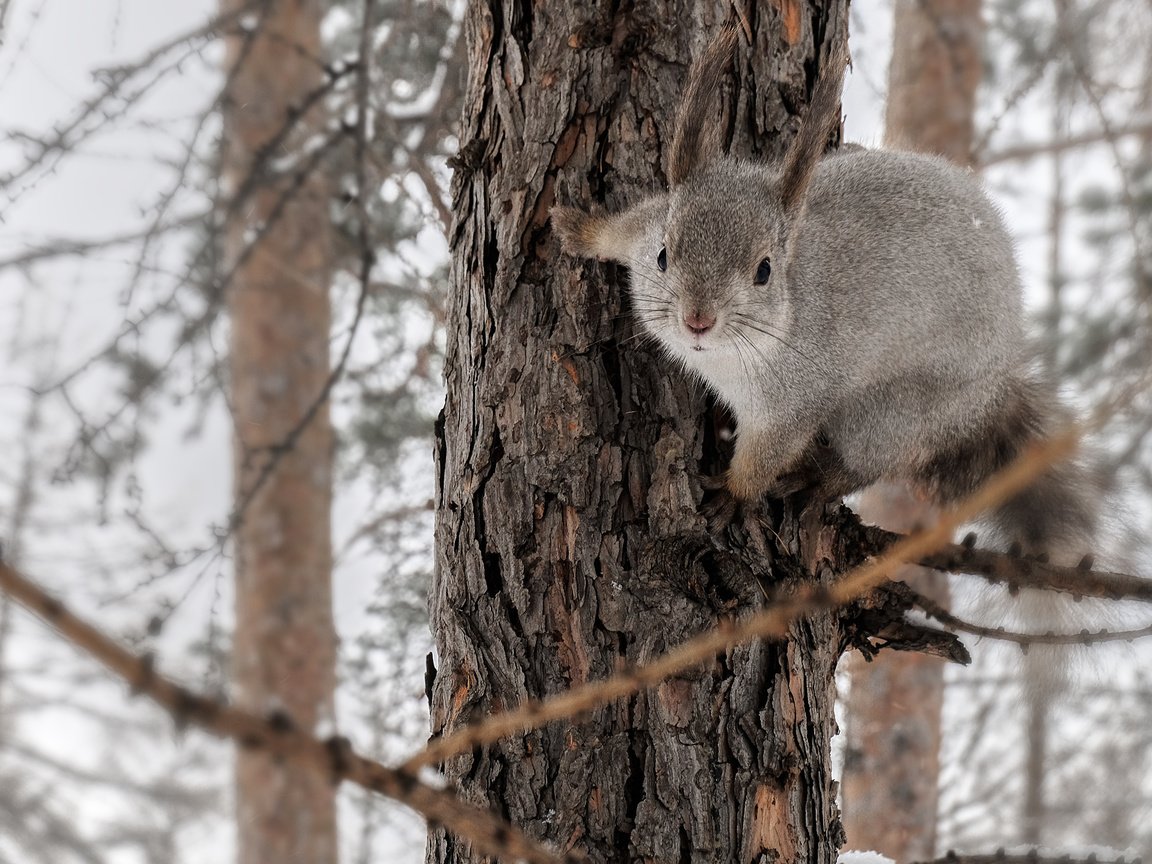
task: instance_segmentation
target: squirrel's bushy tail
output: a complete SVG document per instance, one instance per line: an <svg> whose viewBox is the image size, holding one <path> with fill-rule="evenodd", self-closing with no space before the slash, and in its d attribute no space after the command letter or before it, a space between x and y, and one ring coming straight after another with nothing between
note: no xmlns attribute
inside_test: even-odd
<svg viewBox="0 0 1152 864"><path fill-rule="evenodd" d="M991 511L985 519L1001 543L1010 548L1017 548L1026 556L1045 556L1055 564L1073 567L1087 555L1095 553L1099 530L1100 506L1103 490L1082 456L1077 455L1050 466L1029 486ZM1072 421L1071 413L1063 406L1054 387L1045 378L1025 373L1011 383L1008 403L1014 405L1015 421L1007 424L1006 429L1016 439L1003 442L1004 450L996 471L1015 460L1031 446L1053 435L1064 432Z"/></svg>
<svg viewBox="0 0 1152 864"><path fill-rule="evenodd" d="M1049 466L1031 485L983 515L978 524L979 545L1016 551L1024 556L1042 556L1056 565L1073 566L1098 552L1103 487L1090 468L1090 459L1078 457ZM988 426L949 453L934 477L937 493L944 503L953 503L971 494L992 475L1015 461L1032 446L1064 430L1071 421L1071 413L1062 405L1055 389L1045 380L1027 371L1007 383ZM998 591L984 598L980 615L987 623L1025 632L1076 632L1085 626L1085 618L1098 618L1101 610L1051 591L1024 589L1011 598ZM1062 687L1072 659L1067 649L1039 646L1024 658L1025 691L1034 695L1056 692Z"/></svg>
<svg viewBox="0 0 1152 864"><path fill-rule="evenodd" d="M1080 462L1068 462L1049 467L1033 484L993 510L987 519L1002 542L1026 555L1044 555L1055 564L1073 566L1095 551L1098 526L1098 501L1100 492Z"/></svg>
<svg viewBox="0 0 1152 864"><path fill-rule="evenodd" d="M946 506L968 497L990 477L1012 463L1034 445L1063 430L1071 421L1070 413L1064 409L1054 388L1041 378L1030 373L1022 373L1005 383L982 428L968 429L942 449L940 454L926 467L925 477L930 495ZM1033 484L989 512L980 521L992 533L995 544L1032 556L1045 555L1054 563L1071 566L1092 552L1097 533L1102 490L1082 460L1074 459L1049 466Z"/></svg>

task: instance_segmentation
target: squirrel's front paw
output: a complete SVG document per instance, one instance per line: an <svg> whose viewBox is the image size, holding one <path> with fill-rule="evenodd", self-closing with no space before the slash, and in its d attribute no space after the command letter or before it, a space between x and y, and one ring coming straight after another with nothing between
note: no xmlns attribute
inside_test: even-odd
<svg viewBox="0 0 1152 864"><path fill-rule="evenodd" d="M724 486L727 491L740 501L751 504L757 502L767 493L771 491L777 472L773 471L771 461L765 461L764 448L755 447L754 443L741 446L739 437L728 468L724 473Z"/></svg>
<svg viewBox="0 0 1152 864"><path fill-rule="evenodd" d="M757 510L761 495L760 491L749 488L748 484L741 481L748 475L741 475L730 468L717 475L701 476L699 482L704 490L717 493L704 507L702 511L709 520L709 530L714 534L722 533L726 527L745 511Z"/></svg>
<svg viewBox="0 0 1152 864"><path fill-rule="evenodd" d="M707 521L708 531L715 537L722 537L731 525L741 527L752 544L764 554L768 553L767 541L764 533L759 499L745 500L734 494L727 484L728 472L720 476L701 478L702 487L715 493L701 508L701 513Z"/></svg>
<svg viewBox="0 0 1152 864"><path fill-rule="evenodd" d="M696 478L700 484L701 488L707 491L718 491L727 490L727 478L728 472L726 471L716 475L697 475Z"/></svg>
<svg viewBox="0 0 1152 864"><path fill-rule="evenodd" d="M697 478L703 490L715 493L701 508L701 513L707 520L709 532L714 535L721 534L735 519L740 508L738 499L728 490L727 483L728 471L715 475L702 475Z"/></svg>
<svg viewBox="0 0 1152 864"><path fill-rule="evenodd" d="M714 535L720 535L736 520L742 509L739 501L726 490L722 484L711 488L716 492L702 507L700 511L707 521L708 531Z"/></svg>
<svg viewBox="0 0 1152 864"><path fill-rule="evenodd" d="M763 555L771 556L759 502L743 502L734 497L726 490L721 490L701 508L701 513L706 519L709 533L723 545L727 545L727 536L730 528L736 529L735 536L738 542L747 543ZM746 539L740 539L741 532Z"/></svg>
<svg viewBox="0 0 1152 864"><path fill-rule="evenodd" d="M735 472L731 468L717 475L703 476L699 477L699 481L703 490L724 492L740 503L750 504L758 501L767 489L762 488L763 484L748 483L748 475Z"/></svg>

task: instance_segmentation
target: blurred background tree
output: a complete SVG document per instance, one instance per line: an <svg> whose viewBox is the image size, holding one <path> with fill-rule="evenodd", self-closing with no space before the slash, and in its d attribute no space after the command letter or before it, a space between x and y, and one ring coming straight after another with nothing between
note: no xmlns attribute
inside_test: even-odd
<svg viewBox="0 0 1152 864"><path fill-rule="evenodd" d="M935 854L940 767L939 763L946 660L938 657L902 652L867 660L857 652L842 662L848 677L842 797L848 847L880 851L897 861L928 860ZM974 136L976 96L983 69L984 36L981 0L895 0L884 119L884 145L938 155L961 165L970 166ZM932 508L906 488L884 482L861 494L858 509L864 519L894 531L906 532L933 519ZM904 567L899 577L946 608L951 606L947 574L915 566Z"/></svg>

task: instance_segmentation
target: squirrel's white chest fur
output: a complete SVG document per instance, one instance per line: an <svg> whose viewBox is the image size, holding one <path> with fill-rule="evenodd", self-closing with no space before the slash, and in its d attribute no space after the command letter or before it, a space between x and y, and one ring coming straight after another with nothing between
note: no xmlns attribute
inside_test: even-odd
<svg viewBox="0 0 1152 864"><path fill-rule="evenodd" d="M770 415L774 403L772 382L768 367L754 362L754 358L744 356L732 349L702 351L680 350L675 353L688 373L706 385L709 389L735 416L737 421L746 425L754 424Z"/></svg>

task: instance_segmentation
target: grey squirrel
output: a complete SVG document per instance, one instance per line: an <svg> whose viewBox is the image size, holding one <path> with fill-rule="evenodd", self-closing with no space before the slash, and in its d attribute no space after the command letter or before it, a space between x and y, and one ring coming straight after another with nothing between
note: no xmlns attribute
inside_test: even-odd
<svg viewBox="0 0 1152 864"><path fill-rule="evenodd" d="M860 148L824 157L825 144L840 121L839 107L847 50L833 51L814 89L807 116L782 161L764 164L727 157L712 112L738 36L730 29L714 40L691 71L675 126L668 167L670 189L612 215L591 215L563 205L552 208L552 223L567 254L611 260L629 267L632 311L643 329L729 406L737 421L735 451L721 484L734 501L753 503L765 495L784 496L810 484L816 468L816 494L836 498L883 479L906 482L942 506L960 500L1035 441L1056 430L1065 414L1056 393L1030 367L1013 243L975 176L938 157ZM990 519L1009 542L1032 554L1079 557L1094 534L1097 508L1086 473L1077 464L1050 468L1032 487L1000 506Z"/></svg>

